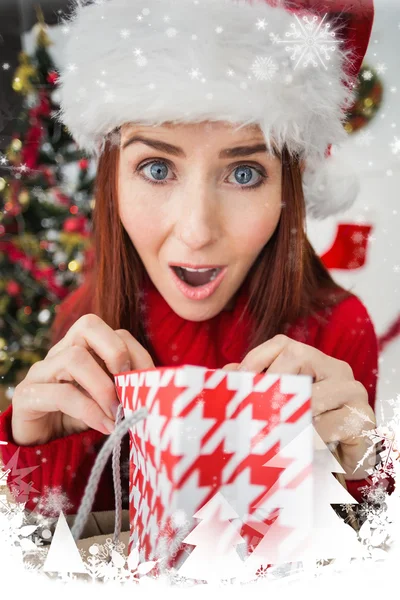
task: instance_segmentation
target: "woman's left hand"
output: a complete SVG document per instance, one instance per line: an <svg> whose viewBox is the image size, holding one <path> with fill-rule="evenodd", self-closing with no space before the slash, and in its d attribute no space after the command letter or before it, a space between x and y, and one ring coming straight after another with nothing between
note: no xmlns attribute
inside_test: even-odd
<svg viewBox="0 0 400 600"><path fill-rule="evenodd" d="M341 463L346 472L345 479L360 479L366 476L366 471L372 464L357 466L372 443L362 432L376 428L376 420L374 412L369 404L367 391L363 385L354 379L352 368L346 362L329 356L313 347L294 340L282 334L279 334L250 351L240 363L231 363L222 368L226 370L240 370L271 374L304 374L312 377L312 413L314 426L325 443L339 442L342 459ZM375 462L374 454L370 459Z"/></svg>

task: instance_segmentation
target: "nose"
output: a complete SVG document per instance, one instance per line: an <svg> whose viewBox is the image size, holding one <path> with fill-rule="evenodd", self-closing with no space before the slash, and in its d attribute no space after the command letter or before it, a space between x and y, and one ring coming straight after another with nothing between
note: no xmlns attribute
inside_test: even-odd
<svg viewBox="0 0 400 600"><path fill-rule="evenodd" d="M175 224L175 231L177 238L189 247L195 250L214 242L219 236L219 212L216 192L212 189L212 185L197 179L192 179L192 182L183 187L181 195L177 204L177 214Z"/></svg>

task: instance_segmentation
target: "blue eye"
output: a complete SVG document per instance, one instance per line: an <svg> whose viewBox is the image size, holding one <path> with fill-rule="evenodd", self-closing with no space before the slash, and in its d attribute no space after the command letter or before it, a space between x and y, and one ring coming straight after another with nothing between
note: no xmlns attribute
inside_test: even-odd
<svg viewBox="0 0 400 600"><path fill-rule="evenodd" d="M150 173L151 177L154 177L156 181L151 179L146 176L150 183L156 184L165 182L165 178L168 172L168 167L166 163L161 161L153 161L142 166L139 170L144 170L145 168L150 166Z"/></svg>
<svg viewBox="0 0 400 600"><path fill-rule="evenodd" d="M245 165L241 165L235 169L233 173L234 173L236 181L243 187L250 187L248 188L258 187L263 181L265 177L259 170L254 167L252 167ZM259 179L254 184L250 185L241 185L246 184L252 179L252 170L259 174Z"/></svg>
<svg viewBox="0 0 400 600"><path fill-rule="evenodd" d="M268 176L258 169L247 165L240 165L234 169L235 178L240 187L251 189L255 189L264 183ZM165 161L154 160L139 167L136 171L144 171L145 168L150 167L150 171L149 175L145 174L143 177L148 182L154 185L166 184L168 181L167 177L169 166ZM253 185L247 185L250 180L251 182L252 175L252 171L254 171L259 175L259 179Z"/></svg>

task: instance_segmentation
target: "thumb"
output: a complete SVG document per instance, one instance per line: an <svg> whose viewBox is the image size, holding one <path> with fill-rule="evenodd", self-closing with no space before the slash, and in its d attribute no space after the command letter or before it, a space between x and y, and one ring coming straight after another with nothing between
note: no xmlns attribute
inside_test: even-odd
<svg viewBox="0 0 400 600"><path fill-rule="evenodd" d="M237 369L240 365L240 363L229 363L222 368L224 370L237 370Z"/></svg>

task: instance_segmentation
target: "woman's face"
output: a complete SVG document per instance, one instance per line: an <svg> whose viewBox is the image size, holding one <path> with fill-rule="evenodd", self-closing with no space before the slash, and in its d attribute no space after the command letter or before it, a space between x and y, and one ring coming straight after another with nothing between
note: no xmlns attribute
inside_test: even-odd
<svg viewBox="0 0 400 600"><path fill-rule="evenodd" d="M234 132L235 126L225 122L206 122L192 124L165 124L158 127L126 124L121 129L121 146L118 177L118 200L121 221L140 257L152 282L169 305L180 317L193 321L202 321L213 317L221 311L233 309L235 296L255 260L276 229L281 213L281 160L259 147L254 153L251 148L265 143L261 130L253 125ZM187 263L197 265L223 265L227 267L223 281L209 297L198 300L187 298L176 285L170 264Z"/></svg>

